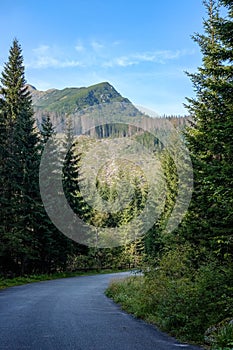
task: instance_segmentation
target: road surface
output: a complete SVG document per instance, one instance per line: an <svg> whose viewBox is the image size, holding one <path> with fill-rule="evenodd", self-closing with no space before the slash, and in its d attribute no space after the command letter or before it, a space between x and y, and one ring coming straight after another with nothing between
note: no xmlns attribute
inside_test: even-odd
<svg viewBox="0 0 233 350"><path fill-rule="evenodd" d="M111 278L124 277L127 273L114 274L77 277L35 283L9 288L0 292L0 349L19 350L27 349L36 350L135 350L174 350L181 349L194 350L198 347L180 344L174 339L156 330L156 328L125 313L121 309L103 294Z"/></svg>

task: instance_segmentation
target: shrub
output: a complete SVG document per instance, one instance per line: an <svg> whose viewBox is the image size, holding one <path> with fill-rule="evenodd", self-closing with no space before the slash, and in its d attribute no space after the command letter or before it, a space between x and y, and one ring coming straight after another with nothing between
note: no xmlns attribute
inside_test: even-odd
<svg viewBox="0 0 233 350"><path fill-rule="evenodd" d="M189 245L174 249L164 254L158 266L153 268L145 269L144 273L144 277L138 277L130 278L120 282L113 282L107 294L122 304L123 308L139 317L155 323L163 330L177 337L182 340L188 341L203 342L205 330L212 325L217 323L227 317L230 317L233 309L233 282L231 270L220 266L215 261L210 261L196 269L193 268L193 251ZM220 334L219 337L224 337L224 334Z"/></svg>
<svg viewBox="0 0 233 350"><path fill-rule="evenodd" d="M152 273L147 274L146 280L153 298L154 312L156 316L155 318L162 329L182 338L180 339L199 341L203 341L205 331L210 325L220 321L230 315L233 304L232 291L230 275L228 270L218 266L215 262L210 262L196 270L193 269L190 260L190 248L186 245L178 253L177 249L166 254L162 259L160 263L160 268Z"/></svg>

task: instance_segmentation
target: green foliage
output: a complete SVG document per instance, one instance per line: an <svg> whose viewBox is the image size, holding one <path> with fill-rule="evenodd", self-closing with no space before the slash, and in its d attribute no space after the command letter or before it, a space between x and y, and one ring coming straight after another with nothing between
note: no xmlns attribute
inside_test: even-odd
<svg viewBox="0 0 233 350"><path fill-rule="evenodd" d="M94 104L98 104L112 102L129 102L126 98L121 97L121 96L108 82L104 82L89 87L73 88L66 88L62 90L53 89L49 90L45 93L39 93L35 90L32 90L32 94L37 96L37 100L35 97L35 107L38 109L46 109L47 112L59 112L72 113L75 111L84 109L89 107Z"/></svg>
<svg viewBox="0 0 233 350"><path fill-rule="evenodd" d="M156 223L147 233L145 237L145 247L147 255L151 258L155 258L162 254L163 250L169 247L173 244L175 240L174 233L170 234L166 233L166 229L167 223L170 217L175 204L178 191L178 185L179 181L176 166L174 160L167 150L165 149L159 154L159 158L162 166L164 179L166 183L166 198L164 207L159 219Z"/></svg>
<svg viewBox="0 0 233 350"><path fill-rule="evenodd" d="M96 227L96 238L98 241L98 231L106 227L122 227L122 245L119 260L122 264L135 265L139 263L143 254L143 242L139 239L131 244L127 234L127 225L130 221L138 216L144 208L147 196L148 185L139 167L132 167L130 163L125 160L117 161L110 161L99 171L96 183L96 187L100 197L109 203L115 209L110 212L106 212L101 209L102 202L98 198L92 198L94 204L90 206L83 197L80 188L80 183L88 188L88 182L83 177L81 168L83 160L90 147L94 147L104 141L96 140L90 137L76 138L67 155L65 165L63 172L63 187L68 201L74 211L87 223ZM122 209L117 200L120 196L121 201L125 203ZM130 196L126 191L130 188ZM118 260L118 256L116 256L116 261ZM98 211L96 208L98 204Z"/></svg>
<svg viewBox="0 0 233 350"><path fill-rule="evenodd" d="M149 306L145 296L145 301L144 298L144 281L142 277L133 276L126 279L118 279L112 280L108 288L105 293L108 297L113 298L115 302L120 303L123 309L133 314L137 317L141 318L145 318L149 310Z"/></svg>
<svg viewBox="0 0 233 350"><path fill-rule="evenodd" d="M205 333L205 342L210 346L212 350L225 350L229 349L231 350L233 346L233 319L231 318L227 318L213 326L209 327Z"/></svg>
<svg viewBox="0 0 233 350"><path fill-rule="evenodd" d="M0 249L1 265L1 274L12 276L33 273L48 273L70 269L76 269L81 265L84 269L88 268L125 267L139 266L144 258L144 238L135 236L135 241L131 242L128 236L127 225L132 220L138 217L145 207L148 194L148 185L144 175L138 166L133 167L125 161L116 165L116 173L109 177L104 175L111 169L112 163L107 166L96 185L101 196L112 205L119 195L127 202L123 209L117 208L113 213L106 213L92 209L85 201L80 191L78 181L83 181L82 175L79 170L79 165L82 157L95 142L101 142L88 137L82 136L76 144L73 139L76 132L72 123L72 118L76 116L75 125L81 120L80 111L94 105L104 105L104 112L111 117L122 115L123 121L126 122L125 115L132 119L143 116L128 100L124 98L108 83L102 83L87 88L56 90L41 92L26 84L21 47L15 39L7 62L2 73L2 81L0 104L0 126L1 140L0 144L1 176L1 212L2 218L0 236L2 245ZM122 246L111 249L89 249L73 242L63 235L52 223L46 212L40 197L39 188L39 163L47 142L54 134L55 126L62 117L61 130L66 132L64 152L68 150L63 169L63 186L66 197L71 207L84 221L97 227L122 227ZM130 136L140 144L155 152L160 151L162 147L158 140L138 127L121 123L118 117L118 123L107 124L96 129L88 133L98 138ZM55 182L60 180L54 168L59 168L61 161L54 145L50 150L49 158L50 162L45 169L41 169L41 175L46 179L44 183L45 191L51 187L51 176ZM62 210L47 191L48 195L46 206L56 208L58 216ZM38 123L40 127L40 134L35 126L35 119L38 115L33 115L32 100L34 104L34 108L41 113ZM126 191L121 191L118 183L124 183L125 188L131 188L130 196L123 198ZM135 233L143 224L138 219L135 224ZM119 102L116 108L112 108L110 102ZM93 117L96 116L93 108ZM71 115L67 116L70 111Z"/></svg>
<svg viewBox="0 0 233 350"><path fill-rule="evenodd" d="M203 1L209 17L203 22L204 34L194 36L194 40L200 47L203 57L203 66L199 67L197 73L189 74L197 96L188 100L187 107L191 115L190 125L186 128L185 137L192 158L194 169L194 191L191 203L184 221L172 235L163 234L163 229L175 203L177 192L177 186L178 180L174 163L167 153L163 154L163 165L168 189L165 210L159 221L148 233L145 240L147 252L152 257L148 259L149 265L144 269L144 277L111 283L107 295L111 296L127 310L156 324L162 329L183 340L203 342L206 331L213 328L213 324L222 324L222 320L232 319L233 301L233 275L232 258L233 246L232 175L233 154L232 144L233 112L232 75L233 71L232 66L233 55L232 44L232 22L233 14L232 1L220 1L228 10L227 18L220 18L220 11L219 2L214 0ZM224 327L214 328L212 345L213 349L231 349L233 345L232 338L233 324L225 324Z"/></svg>
<svg viewBox="0 0 233 350"><path fill-rule="evenodd" d="M219 330L214 336L214 342L213 349L217 349L222 350L232 349L233 345L233 326L232 324L228 324Z"/></svg>
<svg viewBox="0 0 233 350"><path fill-rule="evenodd" d="M39 237L39 244L38 248L39 256L37 267L38 272L49 273L59 270L63 270L67 269L67 263L69 259L69 255L71 255L73 251L73 243L55 227L48 216L41 201L40 204L40 221L38 224L37 229ZM45 192L48 193L46 199L47 207L57 207L57 202L52 196L50 196L49 189L51 185L51 181L59 181L56 171L60 165L60 161L55 144L54 147L49 148L49 164L41 170L41 175L44 179L43 184ZM54 128L48 115L43 121L41 125L41 137L40 135L41 143L40 145L41 149L41 154L44 150L45 144L50 138L54 136Z"/></svg>
<svg viewBox="0 0 233 350"><path fill-rule="evenodd" d="M233 203L232 180L232 129L233 125L232 75L233 71L232 64L232 42L226 40L231 38L231 34L225 32L225 27L232 24L232 15L229 11L229 19L221 19L219 13L220 9L218 0L204 1L209 16L204 22L204 35L194 35L194 40L198 43L203 55L203 65L199 68L197 73L189 74L196 93L196 98L188 100L187 107L194 121L186 131L186 139L192 157L194 168L194 192L190 209L185 222L183 233L186 239L190 239L197 244L205 245L210 250L214 250L220 261L232 259L232 237L233 217L232 207Z"/></svg>
<svg viewBox="0 0 233 350"><path fill-rule="evenodd" d="M38 245L38 239L36 232L38 209L37 201L38 197L38 176L39 162L38 135L35 129L34 124L32 105L30 94L25 85L24 70L22 52L21 48L17 40L14 40L10 50L8 62L5 64L1 80L2 85L0 93L1 97L1 105L2 123L4 135L1 141L1 177L2 184L1 203L1 239L4 243L1 247L1 261L0 265L4 271L13 269L21 273L26 269L29 264L33 265L38 256L36 249Z"/></svg>
<svg viewBox="0 0 233 350"><path fill-rule="evenodd" d="M117 268L141 266L143 261L147 261L143 276L134 276L124 281L113 281L106 294L123 305L127 311L156 324L164 330L182 339L202 342L207 329L232 316L233 302L233 237L232 230L233 224L232 141L233 115L232 72L232 3L226 0L220 2L228 9L228 17L220 18L218 0L204 1L209 17L203 22L204 34L193 36L203 55L203 63L196 73L190 75L197 97L187 99L187 107L190 113L190 123L184 132L194 166L194 192L190 207L182 224L172 233L166 233L166 225L176 203L179 181L175 161L179 154L169 154L159 139L168 132L161 127L161 119L155 126L156 137L126 123L143 115L127 100L121 97L111 85L104 83L87 88L55 90L45 92L31 91L37 117L42 117L40 136L34 126L31 97L25 84L23 60L20 46L16 39L10 51L9 60L2 73L0 99L0 189L1 193L0 260L1 274L10 276L61 271L72 271L94 269L99 270L111 267ZM135 225L135 242L130 242L126 225L139 216L145 207L149 190L145 177L138 167L133 167L125 161L108 164L100 170L96 188L102 198L113 206L119 193L126 204L110 213L94 209L84 200L78 183L86 180L80 170L81 163L89 149L105 138L129 136L138 143L138 147L144 146L159 157L167 189L164 210L159 219L144 237L136 236L143 225L139 218ZM122 229L122 246L110 249L87 248L71 241L55 228L46 214L39 195L38 180L40 158L46 143L53 134L55 125L60 124L60 131L66 131L64 150L66 157L62 175L64 192L71 207L86 223L96 226L96 243L98 243L98 228L117 227ZM215 331L213 345L217 350L232 347L232 325L226 325ZM85 124L83 109L91 107L93 121L103 112L113 119L117 116L118 123L108 124L91 129L91 122ZM44 169L46 181L44 185L49 190L52 166L62 164L54 146L50 153L50 164ZM182 118L168 118L173 124L183 129L185 122ZM58 216L62 210L52 198L48 198L48 205L56 208ZM72 136L83 132L82 128L89 131L75 143ZM29 280L22 278L11 283L23 283L41 278L33 276ZM119 187L119 183L130 189L130 196ZM112 108L110 102L120 102L117 108ZM152 118L145 119L145 125L152 124ZM119 122L119 115L129 119L122 120L125 124ZM72 125L71 118L75 117L76 129ZM12 282L2 280L7 286ZM57 182L56 171L54 177Z"/></svg>
<svg viewBox="0 0 233 350"><path fill-rule="evenodd" d="M229 275L225 276L224 272L214 264L210 264L202 266L194 272L193 269L187 266L187 261L184 265L184 257L179 258L182 262L176 263L179 253L176 254L172 253L172 258L169 262L163 260L169 258L166 254L161 262L161 266L152 281L150 275L149 278L152 284L154 279L154 288L157 286L154 296L155 305L158 302L156 314L158 323L163 329L172 333L182 338L186 338L190 340L203 341L203 335L205 331L212 323L220 320L229 315L230 311L229 309L232 304L232 300L231 295L232 289L229 289L228 282Z"/></svg>
<svg viewBox="0 0 233 350"><path fill-rule="evenodd" d="M124 281L111 283L111 284L106 294L121 304L123 308L139 317L143 318L158 325L161 329L183 340L202 342L204 341L204 332L210 325L223 319L231 314L233 305L232 289L233 285L229 287L229 279L232 273L218 266L214 262L202 266L196 271L192 265L192 250L190 246L183 246L171 251L164 255L160 262L159 267L145 271L145 277L138 277L130 278Z"/></svg>

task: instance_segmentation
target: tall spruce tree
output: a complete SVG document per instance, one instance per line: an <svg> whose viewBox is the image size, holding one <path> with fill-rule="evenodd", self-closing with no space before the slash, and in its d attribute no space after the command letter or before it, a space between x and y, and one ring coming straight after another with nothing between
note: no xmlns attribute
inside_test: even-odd
<svg viewBox="0 0 233 350"><path fill-rule="evenodd" d="M232 135L233 125L232 102L232 37L227 39L226 28L232 21L225 21L219 16L220 4L215 0L203 1L208 13L208 17L204 22L204 35L197 34L192 38L199 44L203 57L203 65L199 67L197 73L189 74L196 93L196 98L188 98L187 107L193 119L192 125L187 129L186 137L194 165L194 192L191 206L184 225L186 238L198 245L215 252L222 261L228 258L230 253L229 245L232 240L232 229L233 225L232 206Z"/></svg>
<svg viewBox="0 0 233 350"><path fill-rule="evenodd" d="M46 212L42 201L40 201L40 213L38 225L38 235L39 245L38 249L39 251L40 259L37 267L39 272L46 273L50 273L54 270L56 270L58 264L57 261L56 237L58 231L51 221ZM42 121L40 127L40 152L42 156L46 143L54 134L55 130L53 126L49 114L48 116L42 118ZM49 179L50 170L49 165L44 171L47 173L43 175L48 178L48 182L46 182L46 186L50 186ZM50 164L54 161L55 155L54 156L55 151L50 153ZM41 168L40 171L43 171Z"/></svg>
<svg viewBox="0 0 233 350"><path fill-rule="evenodd" d="M37 208L36 198L38 197L38 169L39 165L38 144L38 137L34 123L32 104L30 93L27 88L24 73L24 69L22 51L21 47L17 40L15 39L9 53L8 61L5 65L2 73L1 82L2 85L0 93L1 97L1 124L5 133L5 137L1 140L3 151L1 151L1 172L3 176L2 180L4 185L1 200L1 208L3 220L1 226L1 234L3 241L4 250L2 254L2 266L5 271L9 270L18 273L23 273L31 270L34 262L37 258L37 241L35 233L36 227L35 227Z"/></svg>
<svg viewBox="0 0 233 350"><path fill-rule="evenodd" d="M43 146L42 147L42 151L44 147L43 147L49 139L49 138L53 136L55 132L55 129L51 121L51 119L49 115L45 116L47 117L42 117L42 122L40 128L40 139Z"/></svg>
<svg viewBox="0 0 233 350"><path fill-rule="evenodd" d="M232 212L233 204L233 180L232 176L233 170L233 144L232 140L233 128L233 3L229 0L223 0L219 2L228 10L227 15L224 20L216 24L216 28L219 36L224 46L218 56L222 60L223 64L222 70L225 75L224 83L220 87L220 93L224 102L224 114L225 120L224 141L224 152L222 162L223 162L224 180L224 186L220 186L215 194L222 198L222 207L225 213L223 222L225 233L221 238L220 243L222 246L223 253L233 261L233 210Z"/></svg>
<svg viewBox="0 0 233 350"><path fill-rule="evenodd" d="M40 232L39 239L40 262L39 269L44 273L50 273L56 271L57 269L62 270L66 270L68 255L71 251L68 238L63 235L53 223L48 216L44 207L41 202L41 218L38 227ZM54 138L50 146L46 149L48 162L45 167L45 165L40 168L40 177L44 180L40 183L43 185L43 193L47 196L42 198L46 201L46 209L55 210L57 209L57 215L60 215L62 208L60 208L57 202L57 198L51 195L50 188L55 186L58 184L61 175L59 169L61 162L60 155L58 149L62 140ZM55 134L55 129L52 124L49 115L41 119L42 121L40 128L40 146L42 156L45 149L46 144Z"/></svg>
<svg viewBox="0 0 233 350"><path fill-rule="evenodd" d="M75 140L73 122L70 116L68 116L66 121L66 125L64 145L65 149L66 155L63 168L63 187L66 198L71 207L76 214L80 214L80 206L82 206L79 195L79 168L80 154L78 154L78 144ZM65 237L65 241L67 249L67 253L71 255L88 254L88 248L83 245L66 238Z"/></svg>

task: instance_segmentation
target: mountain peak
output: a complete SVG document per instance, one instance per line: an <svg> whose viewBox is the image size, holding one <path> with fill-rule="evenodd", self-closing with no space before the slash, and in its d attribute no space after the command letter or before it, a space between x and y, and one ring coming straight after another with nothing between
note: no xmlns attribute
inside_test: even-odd
<svg viewBox="0 0 233 350"><path fill-rule="evenodd" d="M45 91L39 91L31 85L28 85L31 95L36 118L40 124L41 121L44 116L49 115L55 127L59 126L60 130L63 130L67 114L75 120L76 127L75 133L80 135L80 130L82 130L82 124L85 118L84 114L91 108L95 111L92 107L96 106L96 111L101 109L102 107L108 110L108 114L113 116L122 114L130 116L130 117L141 116L142 114L128 99L124 97L108 82L103 82L87 87L68 87L61 90L56 89L52 89Z"/></svg>
<svg viewBox="0 0 233 350"><path fill-rule="evenodd" d="M30 84L26 84L27 87L29 91L37 91L36 87L34 87L34 86Z"/></svg>
<svg viewBox="0 0 233 350"><path fill-rule="evenodd" d="M128 99L121 96L119 92L108 82L102 82L97 84L86 87L67 87L61 90L56 89L52 89L45 91L41 91L37 90L33 85L28 84L29 91L31 92L33 104L36 110L46 110L47 112L51 112L74 113L78 111L91 106L105 103L116 102L120 102L131 103Z"/></svg>

